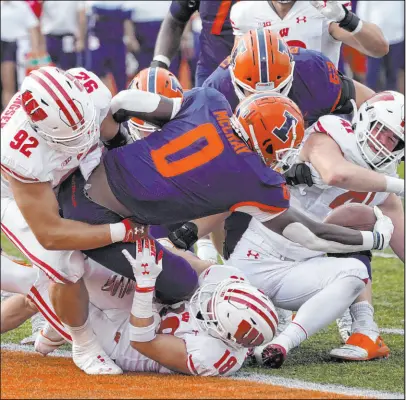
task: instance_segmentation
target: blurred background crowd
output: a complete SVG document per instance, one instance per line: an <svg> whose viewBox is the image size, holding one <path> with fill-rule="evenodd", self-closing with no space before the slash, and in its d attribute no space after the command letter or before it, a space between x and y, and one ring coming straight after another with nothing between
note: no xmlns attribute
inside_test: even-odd
<svg viewBox="0 0 406 400"><path fill-rule="evenodd" d="M113 93L124 89L137 72L149 66L153 58L156 39L162 22L170 7L172 1L1 1L1 76L2 110L9 101L28 72L40 65L55 65L65 69L82 66L94 72L106 83ZM376 91L387 89L392 89L404 93L404 67L405 63L404 22L404 1L356 1L352 0L352 10L363 20L377 24L382 30L390 45L390 52L382 58L374 58L363 55L354 49L343 45L339 67L347 76L353 77ZM202 24L197 11L189 21L183 34L180 49L176 57L171 61L170 70L178 76L184 88L193 88L196 66L200 51L199 40Z"/></svg>

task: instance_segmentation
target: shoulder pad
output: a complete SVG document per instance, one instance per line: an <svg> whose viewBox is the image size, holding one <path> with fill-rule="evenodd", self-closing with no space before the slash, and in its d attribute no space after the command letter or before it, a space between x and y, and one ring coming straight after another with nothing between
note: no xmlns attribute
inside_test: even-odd
<svg viewBox="0 0 406 400"><path fill-rule="evenodd" d="M112 94L105 84L92 72L80 67L81 68L72 68L67 71L79 80L83 85L91 97L95 106L100 112L100 124L107 115L110 107L110 102L112 98Z"/></svg>

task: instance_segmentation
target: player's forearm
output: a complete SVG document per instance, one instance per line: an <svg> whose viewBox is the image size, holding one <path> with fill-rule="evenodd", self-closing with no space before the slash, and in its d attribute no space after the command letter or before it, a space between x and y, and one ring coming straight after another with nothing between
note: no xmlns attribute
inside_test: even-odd
<svg viewBox="0 0 406 400"><path fill-rule="evenodd" d="M207 235L222 224L229 215L230 217L231 213L229 212L225 212L201 218L193 221L191 222L195 223L198 229L198 237L201 238Z"/></svg>
<svg viewBox="0 0 406 400"><path fill-rule="evenodd" d="M363 53L367 55L372 57L379 58L385 56L389 51L389 43L385 38L380 28L375 24L363 21L363 25L360 31L354 35L354 39L358 42L360 46L363 50Z"/></svg>
<svg viewBox="0 0 406 400"><path fill-rule="evenodd" d="M276 217L264 223L267 228L283 236L288 239L309 249L317 251L342 253L366 250L370 250L377 245L373 232L363 232L334 225L320 223L313 220L291 206L288 210Z"/></svg>
<svg viewBox="0 0 406 400"><path fill-rule="evenodd" d="M80 41L84 42L86 37L87 25L86 11L85 8L81 8L78 12L78 24L77 39Z"/></svg>
<svg viewBox="0 0 406 400"><path fill-rule="evenodd" d="M385 176L376 172L356 165L346 161L334 168L335 169L324 170L321 176L324 182L329 185L349 190L354 190L360 192L386 192L387 186Z"/></svg>
<svg viewBox="0 0 406 400"><path fill-rule="evenodd" d="M186 25L186 24L181 22L174 19L170 13L168 13L161 25L161 27L157 39L154 51L154 57L160 55L166 57L171 61L180 47L181 38Z"/></svg>
<svg viewBox="0 0 406 400"><path fill-rule="evenodd" d="M110 226L109 224L97 225L91 225L86 223L60 218L60 220L54 224L48 224L43 226L39 229L34 228L33 232L42 246L48 250L86 250L103 247L113 243Z"/></svg>

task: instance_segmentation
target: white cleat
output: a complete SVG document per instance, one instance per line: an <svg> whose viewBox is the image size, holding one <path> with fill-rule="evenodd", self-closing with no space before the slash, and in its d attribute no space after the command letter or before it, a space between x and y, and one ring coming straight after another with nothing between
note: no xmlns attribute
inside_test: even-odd
<svg viewBox="0 0 406 400"><path fill-rule="evenodd" d="M35 342L34 347L37 352L45 356L50 353L52 352L62 345L66 343L66 340L62 338L56 341L49 338L43 333L42 329L37 336Z"/></svg>
<svg viewBox="0 0 406 400"><path fill-rule="evenodd" d="M352 318L349 309L347 309L343 315L340 318L336 319L336 321L341 339L342 343L345 344L350 336L352 331Z"/></svg>
<svg viewBox="0 0 406 400"><path fill-rule="evenodd" d="M88 346L85 347L72 344L72 358L77 367L84 371L86 374L93 375L118 375L123 373L122 369L115 364L96 341L94 341Z"/></svg>
<svg viewBox="0 0 406 400"><path fill-rule="evenodd" d="M46 325L46 321L42 314L39 311L38 313L31 317L32 333L31 335L21 340L20 344L23 345L34 345L34 344L39 333L45 326Z"/></svg>

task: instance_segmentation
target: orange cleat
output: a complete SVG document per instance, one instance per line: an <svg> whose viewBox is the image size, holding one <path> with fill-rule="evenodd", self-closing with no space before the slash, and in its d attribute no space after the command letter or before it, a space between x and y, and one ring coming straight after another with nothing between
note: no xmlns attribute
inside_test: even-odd
<svg viewBox="0 0 406 400"><path fill-rule="evenodd" d="M389 358L390 350L385 344L380 335L374 343L368 336L361 333L355 333L350 336L345 345L337 349L333 349L330 353L331 358L352 361L365 361L382 358Z"/></svg>

